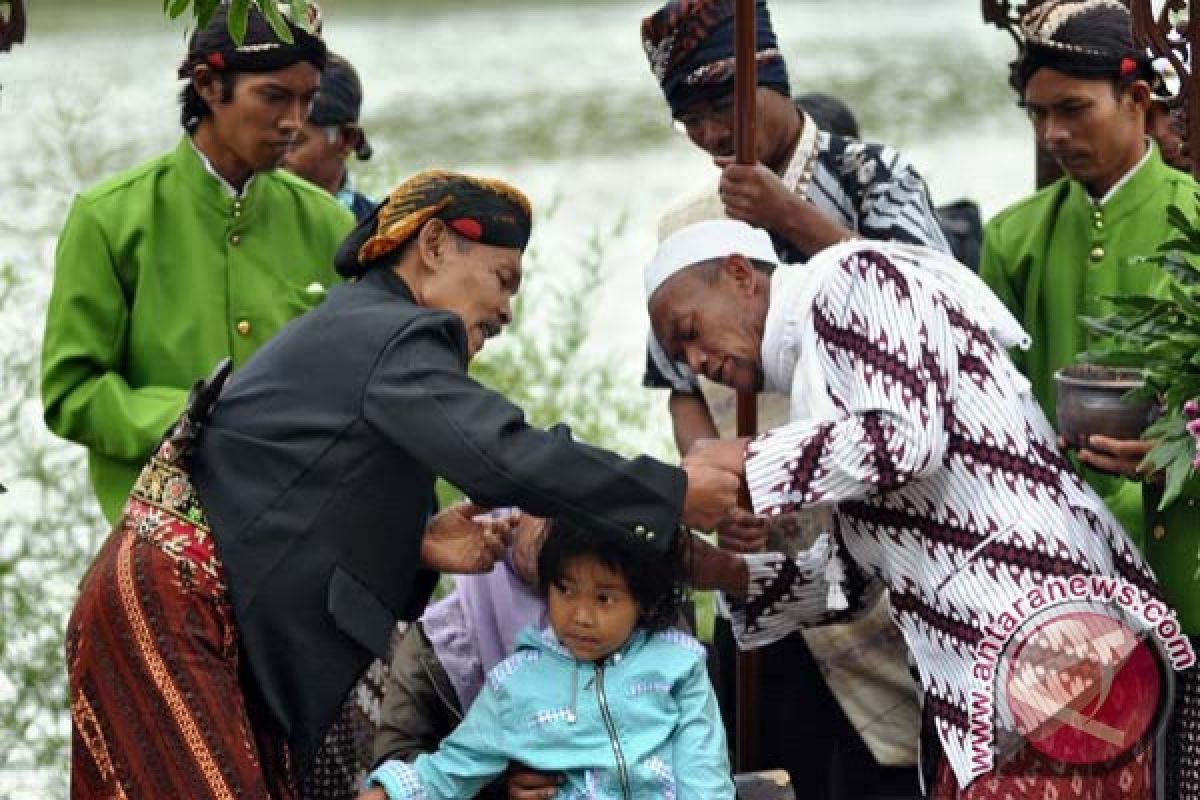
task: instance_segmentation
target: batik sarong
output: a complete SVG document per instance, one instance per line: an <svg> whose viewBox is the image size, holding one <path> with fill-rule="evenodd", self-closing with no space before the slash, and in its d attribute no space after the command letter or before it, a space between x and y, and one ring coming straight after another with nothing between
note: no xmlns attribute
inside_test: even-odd
<svg viewBox="0 0 1200 800"><path fill-rule="evenodd" d="M67 631L66 651L72 722L71 796L77 800L88 798L228 798L293 798L295 794L285 742L240 664L238 635L221 566L203 513L185 471L176 466L169 442L141 473L116 529L111 533L84 579Z"/></svg>
<svg viewBox="0 0 1200 800"><path fill-rule="evenodd" d="M959 789L949 762L943 759L931 799L939 800L1150 800L1154 798L1151 747L1115 765L1102 768L1079 766L1052 759L1027 746L1010 761L989 773L979 776L965 789Z"/></svg>

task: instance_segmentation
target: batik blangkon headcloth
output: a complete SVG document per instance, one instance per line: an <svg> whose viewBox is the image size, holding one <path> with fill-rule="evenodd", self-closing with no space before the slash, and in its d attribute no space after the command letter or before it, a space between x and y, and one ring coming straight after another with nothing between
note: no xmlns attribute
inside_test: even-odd
<svg viewBox="0 0 1200 800"><path fill-rule="evenodd" d="M1118 0L1050 0L1035 7L1023 15L1020 23L1025 42L1021 55L1012 65L1011 84L1021 95L1034 73L1041 68L1048 68L1079 79L1125 81L1144 80L1154 86L1159 79L1149 56L1134 46L1129 10Z"/></svg>
<svg viewBox="0 0 1200 800"><path fill-rule="evenodd" d="M642 43L653 73L659 82L673 115L678 116L697 103L711 101L729 94L733 89L734 71L734 0L670 0L665 5L642 21ZM765 0L757 0L755 12L758 85L775 89L785 95L790 95L786 66L776 40Z"/></svg>
<svg viewBox="0 0 1200 800"><path fill-rule="evenodd" d="M470 241L498 247L525 250L531 233L532 212L529 200L519 189L503 181L440 170L430 170L418 174L396 187L389 195L343 242L335 259L335 267L344 277L357 277L375 266L393 262L396 253L431 219L440 219L454 232Z"/></svg>

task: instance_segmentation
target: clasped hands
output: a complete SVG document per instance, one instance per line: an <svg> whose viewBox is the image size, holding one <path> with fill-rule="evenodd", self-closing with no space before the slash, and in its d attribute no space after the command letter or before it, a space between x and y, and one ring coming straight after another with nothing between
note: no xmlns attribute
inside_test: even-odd
<svg viewBox="0 0 1200 800"><path fill-rule="evenodd" d="M748 573L744 560L737 554L762 552L767 546L768 521L739 506L738 501L745 473L746 438L720 440L710 439L696 441L683 460L683 468L688 474L688 500L685 504L684 524L696 528L717 531L717 547L694 535L688 540L691 581L696 588L721 590L737 596L744 595L748 580ZM696 506L703 511L690 518L686 509L692 505L693 493Z"/></svg>

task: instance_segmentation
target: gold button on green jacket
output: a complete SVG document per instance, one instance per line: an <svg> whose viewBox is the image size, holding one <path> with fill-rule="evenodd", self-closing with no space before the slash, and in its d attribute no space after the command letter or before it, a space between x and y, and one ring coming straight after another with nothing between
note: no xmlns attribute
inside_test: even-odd
<svg viewBox="0 0 1200 800"><path fill-rule="evenodd" d="M207 168L186 136L173 151L105 181L77 196L58 242L54 286L48 309L42 357L42 393L46 423L53 432L88 448L91 481L107 519L115 522L138 471L158 440L181 411L189 387L228 355L238 366L289 321L320 302L337 277L331 262L338 244L353 225L353 217L324 191L279 169L256 174L236 201Z"/></svg>

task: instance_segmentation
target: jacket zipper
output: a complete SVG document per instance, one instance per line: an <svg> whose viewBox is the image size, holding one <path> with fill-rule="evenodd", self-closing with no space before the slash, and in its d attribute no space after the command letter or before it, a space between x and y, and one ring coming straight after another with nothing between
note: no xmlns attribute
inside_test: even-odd
<svg viewBox="0 0 1200 800"><path fill-rule="evenodd" d="M604 689L604 665L597 665L597 692L601 713L614 751L623 797L627 800L632 800L625 760L619 742L614 724L608 706Z"/></svg>
<svg viewBox="0 0 1200 800"><path fill-rule="evenodd" d="M429 682L432 689L452 717L456 718L460 724L463 720L463 715L447 697L436 679L433 672L423 656L419 661L422 669Z"/></svg>

